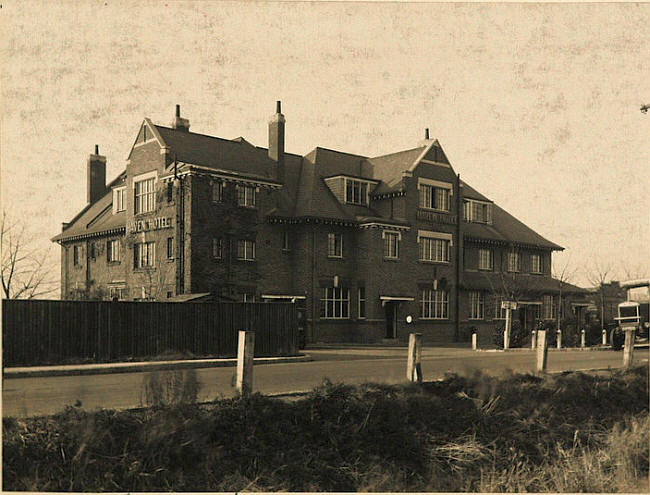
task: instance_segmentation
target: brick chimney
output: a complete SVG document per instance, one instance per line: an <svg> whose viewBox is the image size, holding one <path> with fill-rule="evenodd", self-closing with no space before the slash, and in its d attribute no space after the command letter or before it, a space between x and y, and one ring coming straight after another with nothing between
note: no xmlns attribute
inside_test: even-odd
<svg viewBox="0 0 650 495"><path fill-rule="evenodd" d="M281 111L281 102L277 100L276 107L276 114L271 117L269 121L269 138L268 153L269 157L277 163L277 180L284 183L285 177L284 148L285 148L285 118Z"/></svg>
<svg viewBox="0 0 650 495"><path fill-rule="evenodd" d="M181 117L180 109L180 105L176 104L176 110L175 117L171 125L173 129L180 130L185 132L189 132L190 125L189 120Z"/></svg>
<svg viewBox="0 0 650 495"><path fill-rule="evenodd" d="M89 156L87 163L87 201L90 205L95 202L103 196L106 192L106 157L99 154L99 150L98 145L95 145L95 152Z"/></svg>

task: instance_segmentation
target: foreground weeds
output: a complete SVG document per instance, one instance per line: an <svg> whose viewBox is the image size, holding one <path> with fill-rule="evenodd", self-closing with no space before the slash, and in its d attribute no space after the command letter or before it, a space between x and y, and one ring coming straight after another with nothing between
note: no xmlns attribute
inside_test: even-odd
<svg viewBox="0 0 650 495"><path fill-rule="evenodd" d="M93 491L502 491L575 492L647 491L649 422L648 417L648 368L639 368L629 372L598 376L574 373L542 379L522 374L497 379L478 374L468 377L450 375L440 382L418 385L393 386L368 384L356 387L326 382L302 399L291 402L260 396L222 400L206 405L183 403L125 412L103 411L89 413L71 408L56 416L25 420L5 419L3 423L3 485L4 490ZM153 382L150 403L179 402L153 399L158 390Z"/></svg>

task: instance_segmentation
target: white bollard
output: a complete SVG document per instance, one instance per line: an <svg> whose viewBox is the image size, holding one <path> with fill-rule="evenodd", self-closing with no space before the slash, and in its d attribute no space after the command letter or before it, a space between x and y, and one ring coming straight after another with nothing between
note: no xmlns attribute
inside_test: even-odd
<svg viewBox="0 0 650 495"><path fill-rule="evenodd" d="M536 330L532 330L531 347L531 349L535 349L536 348L537 332Z"/></svg>
<svg viewBox="0 0 650 495"><path fill-rule="evenodd" d="M236 382L236 388L241 396L246 396L252 393L253 389L254 344L255 342L255 333L251 331L239 331Z"/></svg>
<svg viewBox="0 0 650 495"><path fill-rule="evenodd" d="M633 357L635 334L635 329L625 329L625 340L623 356L623 367L628 368L632 366L633 361Z"/></svg>
<svg viewBox="0 0 650 495"><path fill-rule="evenodd" d="M586 344L586 340L585 329L582 329L581 332L581 347L584 348Z"/></svg>
<svg viewBox="0 0 650 495"><path fill-rule="evenodd" d="M407 364L407 379L412 382L422 382L421 359L421 351L422 333L411 333L409 336L409 342Z"/></svg>
<svg viewBox="0 0 650 495"><path fill-rule="evenodd" d="M604 329L602 329L602 345L605 346L607 345L607 331Z"/></svg>
<svg viewBox="0 0 650 495"><path fill-rule="evenodd" d="M556 334L557 334L556 348L559 349L561 349L562 345L562 333L561 329L558 329Z"/></svg>
<svg viewBox="0 0 650 495"><path fill-rule="evenodd" d="M537 330L537 354L537 364L536 369L538 374L542 374L546 372L547 362L547 334L546 330Z"/></svg>
<svg viewBox="0 0 650 495"><path fill-rule="evenodd" d="M472 334L472 350L476 351L477 349L477 334L478 333L474 332Z"/></svg>
<svg viewBox="0 0 650 495"><path fill-rule="evenodd" d="M511 309L509 308L507 309L506 310L506 314L504 334L504 339L503 344L504 350L510 349L509 348L511 329Z"/></svg>

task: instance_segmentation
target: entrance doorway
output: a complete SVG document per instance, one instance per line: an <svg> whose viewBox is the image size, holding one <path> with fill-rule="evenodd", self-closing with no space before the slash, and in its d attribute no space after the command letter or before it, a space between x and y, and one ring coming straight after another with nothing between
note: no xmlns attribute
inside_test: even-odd
<svg viewBox="0 0 650 495"><path fill-rule="evenodd" d="M396 328L397 308L397 304L390 302L385 302L386 320L386 334L385 338L390 339L396 339Z"/></svg>

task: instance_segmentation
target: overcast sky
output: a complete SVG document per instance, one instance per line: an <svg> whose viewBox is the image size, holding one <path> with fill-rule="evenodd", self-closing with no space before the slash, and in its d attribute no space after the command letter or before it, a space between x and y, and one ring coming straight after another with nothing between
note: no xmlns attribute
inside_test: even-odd
<svg viewBox="0 0 650 495"><path fill-rule="evenodd" d="M25 222L58 267L58 247L48 240L86 204L86 157L97 143L108 161L107 176L111 181L122 169L143 117L168 126L178 102L193 131L228 138L243 136L256 145L267 146L267 121L279 99L286 117L286 149L303 155L317 146L372 156L415 147L428 126L463 179L545 237L567 248L555 258L579 270L573 282L587 285L584 268L596 261L614 267L614 278L648 275L650 155L650 114L644 116L638 108L650 100L650 4L537 5L325 3L105 2L53 4L9 1L0 10L2 45L2 198L4 207Z"/></svg>

